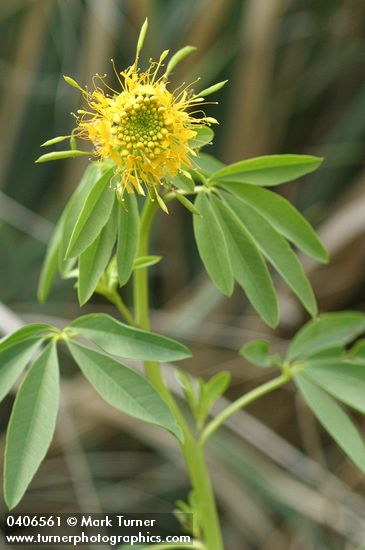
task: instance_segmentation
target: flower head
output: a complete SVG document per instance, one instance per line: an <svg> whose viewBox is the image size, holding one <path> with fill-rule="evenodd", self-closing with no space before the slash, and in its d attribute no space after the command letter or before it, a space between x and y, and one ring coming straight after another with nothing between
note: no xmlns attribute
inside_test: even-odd
<svg viewBox="0 0 365 550"><path fill-rule="evenodd" d="M89 108L85 110L79 110L77 116L77 127L73 135L91 141L94 147L94 154L102 159L112 159L117 167L117 189L120 194L136 192L144 195L146 189L157 193L158 187L164 184L165 178L176 176L180 170L190 165L194 152L190 142L197 136L198 128L217 122L200 111L193 109L204 102L204 98L194 94L189 86L179 88L172 93L168 88L168 75L170 68L161 74L164 60L167 56L168 51L163 52L158 62L150 61L148 69L143 72L138 68L138 56L141 45L139 41L135 63L124 71L116 72L121 90L113 90L105 82L105 77L95 76L94 81L94 91L80 88ZM200 118L194 118L197 113L201 114Z"/></svg>

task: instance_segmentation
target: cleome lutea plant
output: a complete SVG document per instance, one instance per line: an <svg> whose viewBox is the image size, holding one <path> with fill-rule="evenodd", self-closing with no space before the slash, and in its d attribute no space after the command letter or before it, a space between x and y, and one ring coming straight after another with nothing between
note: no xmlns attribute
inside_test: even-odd
<svg viewBox="0 0 365 550"><path fill-rule="evenodd" d="M191 480L192 492L187 502L178 502L179 510L194 512L193 536L196 549L220 550L224 548L216 504L205 460L205 445L214 432L236 411L292 380L317 419L358 467L365 472L365 449L361 437L340 402L365 415L365 340L357 340L365 330L365 315L356 311L317 315L316 300L293 247L320 262L327 262L327 253L310 225L286 199L268 189L308 174L319 167L322 159L305 155L275 155L249 159L227 166L199 150L212 141L214 120L198 109L209 95L223 87L225 81L194 94L190 86L169 92L167 78L176 65L195 48L187 46L174 55L163 69L167 51L143 73L139 68L139 58L147 28L147 20L140 31L135 61L126 71L116 72L120 89L113 91L101 76L95 77L93 92L82 88L71 78L65 77L66 82L80 91L87 105L76 114L77 126L70 136L57 137L42 145L47 146L69 139L71 149L42 155L37 162L87 155L95 156L62 213L48 248L39 284L39 300L45 301L58 271L64 279L74 278L81 307L96 292L114 304L124 322L103 313L82 315L62 330L45 324L30 324L0 340L0 399L4 398L31 362L17 393L7 431L4 465L4 498L10 510L18 504L46 454L54 434L59 400L59 368L56 347L65 344L84 376L105 401L122 412L165 429L178 440ZM270 354L267 341L246 342L239 353L260 368L277 368L279 375L237 399L211 420L210 409L231 384L229 372L221 372L207 381L195 380L182 369L176 372L196 424L192 427L163 378L159 363L179 361L192 355L185 345L150 331L148 269L162 259L149 253L149 236L156 214L167 214L169 202L177 200L191 212L198 252L212 282L225 296L231 296L236 281L260 317L272 328L278 323L278 305L268 263L279 273L313 319L299 331L290 344L286 358ZM118 290L132 279L134 294L133 310L125 305ZM144 361L145 377L115 358ZM82 138L92 143L92 152L79 150L76 143ZM136 195L144 196L140 209Z"/></svg>

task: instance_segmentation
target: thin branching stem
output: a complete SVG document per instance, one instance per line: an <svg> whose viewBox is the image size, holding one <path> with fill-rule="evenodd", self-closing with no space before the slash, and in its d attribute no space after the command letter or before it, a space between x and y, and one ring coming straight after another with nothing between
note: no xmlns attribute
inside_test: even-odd
<svg viewBox="0 0 365 550"><path fill-rule="evenodd" d="M289 372L283 372L280 376L275 378L252 390L233 402L210 422L206 427L202 433L200 440L201 445L204 445L214 432L221 426L234 414L249 404L263 396L288 383L291 378Z"/></svg>

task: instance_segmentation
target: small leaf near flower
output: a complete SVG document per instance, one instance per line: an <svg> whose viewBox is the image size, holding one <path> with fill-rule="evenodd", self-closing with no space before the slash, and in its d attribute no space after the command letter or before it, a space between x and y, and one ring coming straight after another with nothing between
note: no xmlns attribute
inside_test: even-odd
<svg viewBox="0 0 365 550"><path fill-rule="evenodd" d="M219 82L205 89L198 93L198 96L201 97L205 97L214 93L217 91L218 91L223 88L228 81L229 80L225 80L220 82Z"/></svg>
<svg viewBox="0 0 365 550"><path fill-rule="evenodd" d="M179 63L187 56L191 53L196 50L196 47L188 45L182 48L175 53L170 60L167 66L165 75L166 74L167 76L176 66Z"/></svg>
<svg viewBox="0 0 365 550"><path fill-rule="evenodd" d="M90 152L87 152L78 150L74 150L70 150L53 152L47 153L39 157L35 162L38 163L43 163L45 162L57 160L69 158L74 158L87 155L90 155Z"/></svg>
<svg viewBox="0 0 365 550"><path fill-rule="evenodd" d="M83 91L81 87L75 80L68 76L63 76L64 79L66 83L67 83L71 86L79 90Z"/></svg>
<svg viewBox="0 0 365 550"><path fill-rule="evenodd" d="M48 140L41 144L41 147L46 147L55 144L59 143L69 138L71 136L59 136Z"/></svg>
<svg viewBox="0 0 365 550"><path fill-rule="evenodd" d="M139 55L142 49L146 35L148 28L148 19L146 18L141 28L139 36L137 43L136 54L136 60L138 60Z"/></svg>

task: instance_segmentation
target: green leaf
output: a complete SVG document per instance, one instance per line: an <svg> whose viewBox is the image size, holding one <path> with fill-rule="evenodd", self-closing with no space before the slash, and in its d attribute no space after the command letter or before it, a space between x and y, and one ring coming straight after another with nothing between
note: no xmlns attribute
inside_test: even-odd
<svg viewBox="0 0 365 550"><path fill-rule="evenodd" d="M349 351L348 354L348 358L353 362L354 362L365 365L365 339L362 339L357 342L354 345Z"/></svg>
<svg viewBox="0 0 365 550"><path fill-rule="evenodd" d="M200 389L199 396L195 405L193 403L192 409L197 422L198 430L203 427L204 423L216 401L226 390L229 386L231 379L231 374L225 370L214 375L207 383L202 378L198 378L199 387Z"/></svg>
<svg viewBox="0 0 365 550"><path fill-rule="evenodd" d="M45 162L57 160L69 158L74 158L87 155L90 155L90 152L87 152L78 150L74 150L70 149L72 150L67 150L47 153L43 155L42 155L34 162L39 163L43 163Z"/></svg>
<svg viewBox="0 0 365 550"><path fill-rule="evenodd" d="M0 403L11 389L28 363L29 363L36 351L42 343L42 339L38 336L34 336L27 339L21 340L4 350L1 350L0 357Z"/></svg>
<svg viewBox="0 0 365 550"><path fill-rule="evenodd" d="M228 81L229 80L225 80L217 83L197 93L196 95L200 97L205 97L214 93L218 91L225 86L225 85Z"/></svg>
<svg viewBox="0 0 365 550"><path fill-rule="evenodd" d="M239 354L250 362L260 367L266 368L272 366L269 354L269 342L262 340L253 340L242 346L240 350L239 349Z"/></svg>
<svg viewBox="0 0 365 550"><path fill-rule="evenodd" d="M339 346L335 345L335 346L317 351L312 352L314 353L309 353L306 355L306 359L314 360L340 360L341 358L345 359L345 354L343 346L339 345Z"/></svg>
<svg viewBox="0 0 365 550"><path fill-rule="evenodd" d="M167 206L164 201L162 197L159 194L155 188L155 196L159 206L167 215L169 212Z"/></svg>
<svg viewBox="0 0 365 550"><path fill-rule="evenodd" d="M66 253L75 225L89 193L94 186L110 168L110 163L105 162L94 162L88 166L78 186L72 195L65 208L58 223L55 231L60 233L60 243L58 257L58 268L65 279L72 268L73 268L77 258L70 259L66 259Z"/></svg>
<svg viewBox="0 0 365 550"><path fill-rule="evenodd" d="M324 159L318 157L306 155L288 155L274 155L257 157L241 161L223 168L211 176L211 180L218 180L240 182L253 185L264 186L275 186L290 181L294 180L317 169Z"/></svg>
<svg viewBox="0 0 365 550"><path fill-rule="evenodd" d="M353 408L365 415L365 366L348 363L336 359L318 360L311 359L302 364L307 377L338 399Z"/></svg>
<svg viewBox="0 0 365 550"><path fill-rule="evenodd" d="M221 227L218 219L210 201L205 193L199 193L196 199L195 204L202 216L194 216L193 220L194 232L197 245L200 256L209 275L213 282L224 295L230 296L233 292L234 284L233 274L231 264L231 260L229 256L224 232Z"/></svg>
<svg viewBox="0 0 365 550"><path fill-rule="evenodd" d="M88 166L78 186L72 195L63 212L59 223L61 227L61 241L58 260L59 262L59 270L63 276L67 273L74 264L75 259L69 260L65 260L66 253L74 227L88 195L91 190L97 182L98 182L105 172L105 166L100 162L94 162Z"/></svg>
<svg viewBox="0 0 365 550"><path fill-rule="evenodd" d="M306 357L310 354L329 348L340 345L344 345L350 342L365 331L365 315L359 312L342 312L325 314L306 324L295 336L291 342L288 349L288 360L293 361L294 359Z"/></svg>
<svg viewBox="0 0 365 550"><path fill-rule="evenodd" d="M115 202L112 212L108 221L95 240L79 257L78 297L80 305L85 304L92 295L95 290L100 279L103 274L110 259L111 254L116 238L118 215L118 203Z"/></svg>
<svg viewBox="0 0 365 550"><path fill-rule="evenodd" d="M141 256L135 259L133 263L133 270L135 270L143 268L150 267L157 264L158 263L162 260L162 256L154 255L147 255L145 256Z"/></svg>
<svg viewBox="0 0 365 550"><path fill-rule="evenodd" d="M183 390L186 400L189 405L191 410L195 412L198 402L198 398L196 393L194 387L191 377L185 372L181 370L176 371L176 376Z"/></svg>
<svg viewBox="0 0 365 550"><path fill-rule="evenodd" d="M97 181L90 191L81 210L72 233L66 253L66 257L75 257L80 255L87 247L93 243L101 230L107 222L111 213L115 199L115 191L109 186L109 182L113 174L112 168Z"/></svg>
<svg viewBox="0 0 365 550"><path fill-rule="evenodd" d="M201 214L191 201L188 200L185 196L178 192L176 192L175 196L178 201L189 211L194 215L196 215L200 216Z"/></svg>
<svg viewBox="0 0 365 550"><path fill-rule="evenodd" d="M148 28L148 19L146 18L141 28L138 39L137 43L136 52L136 58L137 60L142 49L144 43Z"/></svg>
<svg viewBox="0 0 365 550"><path fill-rule="evenodd" d="M167 65L165 74L168 75L177 65L179 63L186 57L191 53L196 50L196 47L188 45L178 50L171 58Z"/></svg>
<svg viewBox="0 0 365 550"><path fill-rule="evenodd" d="M45 147L59 143L69 138L71 136L58 136L48 140L41 144L41 147Z"/></svg>
<svg viewBox="0 0 365 550"><path fill-rule="evenodd" d="M116 256L117 260L117 266L119 281L121 285L125 285L128 281L131 275L137 250L139 235L139 217L138 204L135 195L130 194L126 194L124 200L125 208L119 207L118 236L117 252Z"/></svg>
<svg viewBox="0 0 365 550"><path fill-rule="evenodd" d="M196 132L196 136L189 141L189 147L192 149L198 149L206 145L211 143L214 137L214 132L210 127L206 126L193 126L191 129Z"/></svg>
<svg viewBox="0 0 365 550"><path fill-rule="evenodd" d="M46 454L54 433L58 408L59 394L59 377L57 356L55 344L50 343L34 363L29 371L18 392L13 408L7 432L4 467L4 496L9 509L14 508L20 501L39 466Z"/></svg>
<svg viewBox="0 0 365 550"><path fill-rule="evenodd" d="M318 238L314 230L304 217L297 211L291 203L276 193L269 190L247 184L237 183L220 183L223 187L227 189L257 211L279 232L306 254L321 262L328 262L328 254Z"/></svg>
<svg viewBox="0 0 365 550"><path fill-rule="evenodd" d="M319 421L343 450L360 469L365 473L365 446L357 430L349 418L339 405L324 391L310 382L307 378L302 375L296 374L294 378L299 390L310 408Z"/></svg>
<svg viewBox="0 0 365 550"><path fill-rule="evenodd" d="M176 176L172 178L168 178L168 182L172 185L188 193L193 193L195 188L194 180L192 178L189 173L189 172L186 173L189 175L183 174L185 173L180 173Z"/></svg>
<svg viewBox="0 0 365 550"><path fill-rule="evenodd" d="M213 203L221 224L222 231L226 238L234 276L238 283L243 289L252 305L267 324L272 327L277 325L279 313L277 299L267 266L254 242L244 226L236 215L220 200L213 197Z"/></svg>
<svg viewBox="0 0 365 550"><path fill-rule="evenodd" d="M238 201L234 196L225 194L224 199L246 228L263 254L273 266L300 300L309 313L313 316L317 313L317 306L313 291L308 280L305 275L302 265L293 251L287 242L272 226L262 215L253 208L242 201Z"/></svg>
<svg viewBox="0 0 365 550"><path fill-rule="evenodd" d="M87 379L104 400L117 409L136 418L161 426L181 440L181 433L169 408L151 384L140 374L100 352L92 350L72 341L66 342L74 359Z"/></svg>
<svg viewBox="0 0 365 550"><path fill-rule="evenodd" d="M66 83L82 92L84 91L80 86L75 80L68 76L64 75L63 77Z"/></svg>
<svg viewBox="0 0 365 550"><path fill-rule="evenodd" d="M126 325L105 314L90 314L79 318L72 322L70 326L77 330L80 335L91 341L108 353L126 358L149 361L158 361L162 362L179 360L192 356L188 348L172 339Z"/></svg>
<svg viewBox="0 0 365 550"><path fill-rule="evenodd" d="M24 326L14 332L10 333L0 340L0 353L13 346L17 344L30 338L43 336L47 334L51 328L49 325L42 323L37 323Z"/></svg>
<svg viewBox="0 0 365 550"><path fill-rule="evenodd" d="M212 376L209 381L205 383L203 395L201 396L201 400L200 405L204 411L208 414L216 401L219 397L225 393L229 386L232 378L231 373L227 371L221 371Z"/></svg>
<svg viewBox="0 0 365 550"><path fill-rule="evenodd" d="M60 252L62 229L62 225L61 220L59 221L48 244L45 258L43 263L38 285L37 295L39 302L43 303L47 298L57 274L58 268L58 260Z"/></svg>
<svg viewBox="0 0 365 550"><path fill-rule="evenodd" d="M193 171L196 167L199 172L203 173L203 175L208 176L226 166L220 161L214 157L210 155L205 153L199 152L197 156L193 158L192 165L192 169Z"/></svg>

